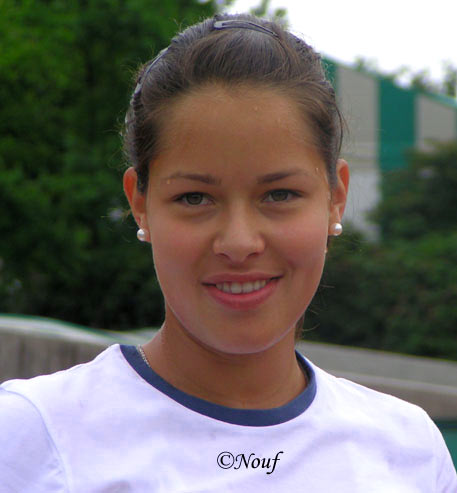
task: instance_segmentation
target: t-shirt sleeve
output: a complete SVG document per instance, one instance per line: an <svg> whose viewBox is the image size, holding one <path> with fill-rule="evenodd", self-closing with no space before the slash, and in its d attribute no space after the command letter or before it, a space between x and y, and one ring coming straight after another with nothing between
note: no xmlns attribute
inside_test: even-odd
<svg viewBox="0 0 457 493"><path fill-rule="evenodd" d="M68 491L66 484L64 472L59 454L50 436L43 420L37 408L26 398L19 394L0 387L0 492L11 493L64 493Z"/></svg>
<svg viewBox="0 0 457 493"><path fill-rule="evenodd" d="M428 420L432 437L432 443L434 444L435 454L437 461L437 482L436 493L457 493L457 473L448 449L440 431L433 421L430 419Z"/></svg>

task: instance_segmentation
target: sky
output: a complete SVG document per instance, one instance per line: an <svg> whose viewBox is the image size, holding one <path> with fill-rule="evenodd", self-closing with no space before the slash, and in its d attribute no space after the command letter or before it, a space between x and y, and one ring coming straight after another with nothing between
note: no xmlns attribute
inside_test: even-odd
<svg viewBox="0 0 457 493"><path fill-rule="evenodd" d="M286 8L290 28L293 33L300 36L320 53L343 63L352 64L358 56L375 61L379 71L383 73L392 73L404 65L416 72L426 69L430 72L431 80L440 81L443 75L442 62L449 61L457 68L457 0L382 0L339 0L271 0L270 10L280 7ZM250 8L258 5L261 0L236 0L228 12L247 12Z"/></svg>

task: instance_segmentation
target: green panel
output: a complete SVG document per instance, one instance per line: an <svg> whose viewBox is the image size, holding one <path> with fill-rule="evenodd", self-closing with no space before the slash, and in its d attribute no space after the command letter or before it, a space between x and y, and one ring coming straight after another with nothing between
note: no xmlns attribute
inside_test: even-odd
<svg viewBox="0 0 457 493"><path fill-rule="evenodd" d="M457 469L457 421L436 421L436 423L441 432L452 457L455 466Z"/></svg>
<svg viewBox="0 0 457 493"><path fill-rule="evenodd" d="M380 120L379 143L379 162L382 171L388 171L406 166L405 152L415 144L415 95L414 91L402 89L396 86L389 80L384 79L379 80L379 116Z"/></svg>
<svg viewBox="0 0 457 493"><path fill-rule="evenodd" d="M322 61L324 69L327 77L330 81L336 93L338 90L338 67L337 63L327 58L323 57L322 56Z"/></svg>

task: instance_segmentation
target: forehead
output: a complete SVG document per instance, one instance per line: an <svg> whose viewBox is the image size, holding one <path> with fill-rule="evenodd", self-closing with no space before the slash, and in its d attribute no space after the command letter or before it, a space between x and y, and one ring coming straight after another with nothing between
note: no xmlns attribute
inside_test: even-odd
<svg viewBox="0 0 457 493"><path fill-rule="evenodd" d="M214 170L220 165L224 170L235 169L242 172L246 168L259 171L284 163L297 165L299 162L312 161L313 168L319 160L313 144L313 136L295 102L287 96L269 88L237 87L226 87L213 85L200 88L174 102L171 108L167 111L161 131L161 151L151 170L153 174L165 166L181 166L189 163Z"/></svg>
<svg viewBox="0 0 457 493"><path fill-rule="evenodd" d="M289 97L276 90L263 87L255 87L243 85L228 87L214 84L198 88L176 100L167 114L167 118L164 124L164 142L167 143L167 137L177 133L184 134L195 133L201 130L213 133L221 128L221 122L232 122L223 130L228 134L246 132L252 130L265 132L272 131L277 132L280 126L285 132L294 134L297 138L302 139L310 136L302 115L298 109L298 105Z"/></svg>

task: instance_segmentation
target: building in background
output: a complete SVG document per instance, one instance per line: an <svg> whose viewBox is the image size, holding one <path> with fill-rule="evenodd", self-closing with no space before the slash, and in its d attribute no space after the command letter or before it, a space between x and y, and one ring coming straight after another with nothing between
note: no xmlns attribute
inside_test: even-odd
<svg viewBox="0 0 457 493"><path fill-rule="evenodd" d="M369 223L366 218L366 213L376 205L380 198L380 186L383 173L407 166L406 151L414 147L423 150L428 150L430 140L446 141L457 139L457 101L447 97L398 86L389 79L373 73L360 71L346 66L324 57L324 63L335 88L338 100L349 129L344 140L342 155L349 163L351 171L351 181L347 207L345 213L345 219L375 239L378 233L375 225Z"/></svg>

